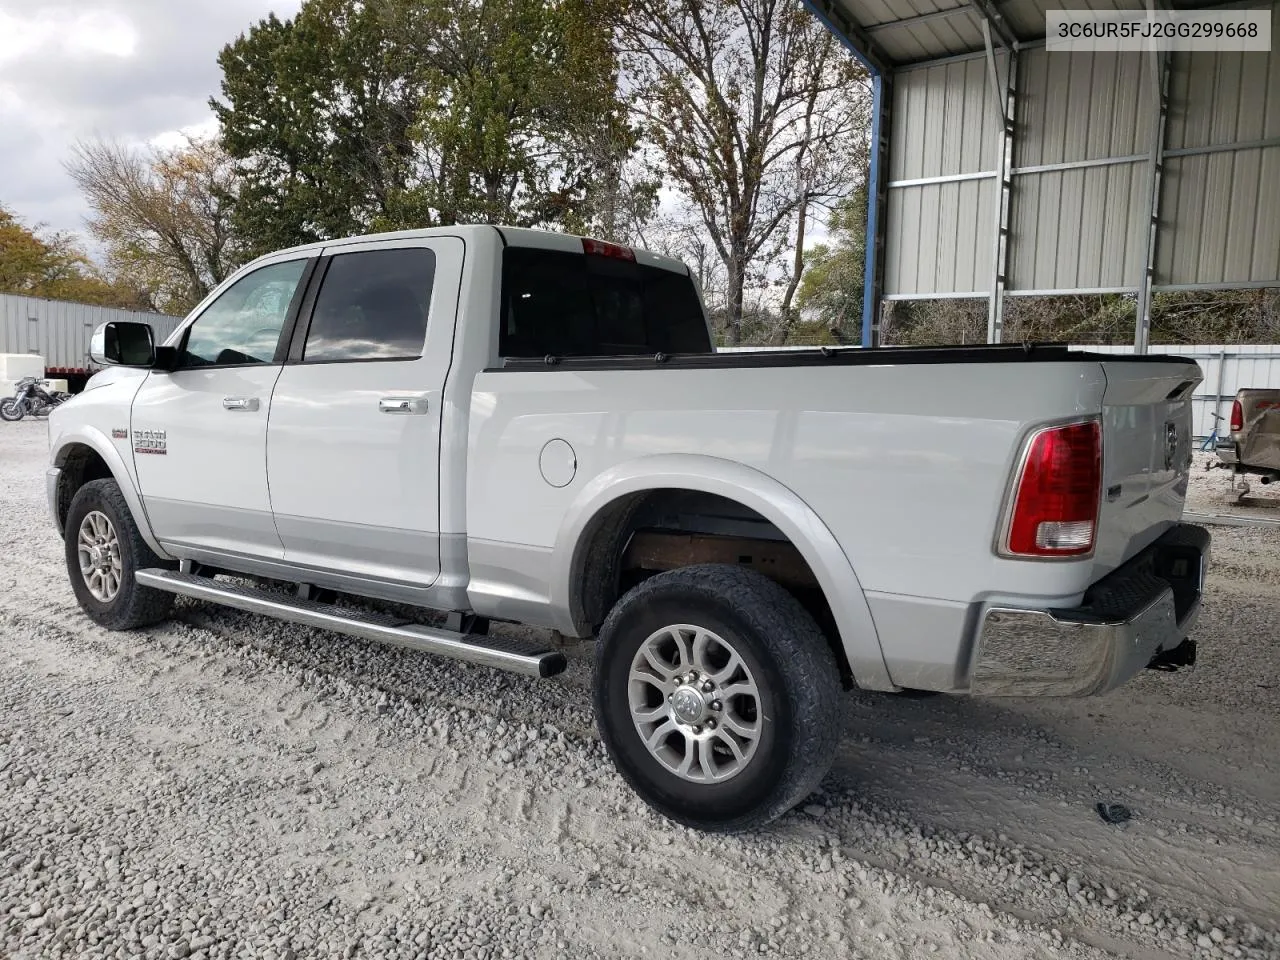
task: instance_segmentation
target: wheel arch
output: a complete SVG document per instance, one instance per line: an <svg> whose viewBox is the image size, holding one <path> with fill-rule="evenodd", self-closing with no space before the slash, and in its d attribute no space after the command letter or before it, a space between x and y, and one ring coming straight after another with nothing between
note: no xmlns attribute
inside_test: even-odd
<svg viewBox="0 0 1280 960"><path fill-rule="evenodd" d="M603 471L586 484L567 511L561 525L552 556L550 599L561 631L577 636L589 635L593 626L584 587L593 582L585 572L610 558L603 552L616 549L617 537L645 496L663 490L689 491L723 497L753 511L777 527L808 563L830 608L839 636L839 642L855 682L864 689L895 691L880 648L878 634L859 579L838 541L817 514L792 490L761 471L738 462L695 454L662 454L632 460Z"/></svg>
<svg viewBox="0 0 1280 960"><path fill-rule="evenodd" d="M113 479L118 486L145 542L161 559L174 560L160 545L154 536L140 496L124 458L114 444L98 430L90 428L60 435L51 454L51 463L56 472L50 481L50 509L59 533L63 534L66 515L75 494L85 483L95 479Z"/></svg>

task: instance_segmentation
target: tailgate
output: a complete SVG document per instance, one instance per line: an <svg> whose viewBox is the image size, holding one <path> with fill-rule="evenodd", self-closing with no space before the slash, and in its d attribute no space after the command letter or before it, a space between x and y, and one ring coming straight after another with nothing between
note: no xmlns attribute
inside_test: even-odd
<svg viewBox="0 0 1280 960"><path fill-rule="evenodd" d="M1201 369L1193 362L1156 357L1101 362L1107 384L1103 400L1103 481L1094 575L1105 575L1142 550L1182 517L1192 456L1192 393L1202 378Z"/></svg>

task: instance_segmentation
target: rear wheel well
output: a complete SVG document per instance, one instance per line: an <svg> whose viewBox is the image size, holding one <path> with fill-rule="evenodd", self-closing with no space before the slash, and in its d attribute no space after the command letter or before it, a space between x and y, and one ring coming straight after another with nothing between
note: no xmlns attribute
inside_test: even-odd
<svg viewBox="0 0 1280 960"><path fill-rule="evenodd" d="M681 489L659 489L618 498L592 520L575 554L573 618L584 633L595 633L620 597L634 586L663 571L707 563L728 564L754 570L777 582L796 598L814 618L832 650L847 688L853 685L852 675L831 608L817 579L801 552L777 526L750 507L719 495Z"/></svg>
<svg viewBox="0 0 1280 960"><path fill-rule="evenodd" d="M102 456L90 446L83 444L74 444L67 451L62 462L58 479L56 503L56 518L59 530L63 529L69 508L73 499L82 486L92 481L100 479L114 479L114 475Z"/></svg>

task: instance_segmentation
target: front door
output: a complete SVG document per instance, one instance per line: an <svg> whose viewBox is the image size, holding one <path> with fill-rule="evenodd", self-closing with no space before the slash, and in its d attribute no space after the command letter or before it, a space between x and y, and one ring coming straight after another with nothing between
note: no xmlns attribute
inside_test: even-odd
<svg viewBox="0 0 1280 960"><path fill-rule="evenodd" d="M309 261L298 257L264 265L241 277L213 300L181 334L177 367L171 372L152 371L135 397L131 418L131 439L144 508L161 544L278 559L284 551L272 520L266 477L266 432L271 395L285 355L284 335L291 310L296 311Z"/></svg>
<svg viewBox="0 0 1280 960"><path fill-rule="evenodd" d="M363 579L416 587L429 586L439 574L439 461L442 392L450 361L464 245L460 238L438 237L399 241L379 241L326 248L316 270L319 286L309 316L301 316L287 363L275 387L266 441L273 516L288 562Z"/></svg>

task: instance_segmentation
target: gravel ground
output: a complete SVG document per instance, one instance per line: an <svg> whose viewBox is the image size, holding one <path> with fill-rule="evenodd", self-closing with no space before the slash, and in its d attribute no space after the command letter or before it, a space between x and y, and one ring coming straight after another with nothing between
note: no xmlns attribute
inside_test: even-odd
<svg viewBox="0 0 1280 960"><path fill-rule="evenodd" d="M1261 484L1259 477L1246 475L1234 479L1230 471L1210 466L1219 462L1213 453L1198 452L1195 456L1194 481L1188 496L1188 510L1204 514L1239 516L1280 521L1280 484Z"/></svg>
<svg viewBox="0 0 1280 960"><path fill-rule="evenodd" d="M1049 702L849 695L844 743L832 773L801 809L759 834L714 839L670 825L639 804L609 767L590 721L588 646L573 645L565 677L535 682L191 602L169 624L146 631L108 634L77 611L43 501L46 426L26 421L0 430L0 741L0 957L751 957L1267 957L1280 957L1280 553L1275 531L1219 527L1201 629L1201 664L1175 675L1148 672L1119 692L1096 700ZM1118 827L1102 823L1092 806L1100 800L1131 805L1135 819Z"/></svg>

